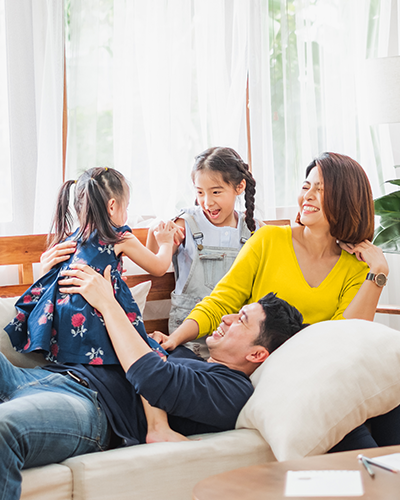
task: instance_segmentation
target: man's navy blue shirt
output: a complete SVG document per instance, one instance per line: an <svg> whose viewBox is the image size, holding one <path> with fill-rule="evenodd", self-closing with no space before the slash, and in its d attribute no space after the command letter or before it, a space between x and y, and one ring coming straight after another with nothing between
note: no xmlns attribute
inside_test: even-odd
<svg viewBox="0 0 400 500"><path fill-rule="evenodd" d="M57 372L71 371L87 381L91 389L97 392L98 399L105 412L115 434L120 437L125 445L145 443L147 425L140 394L153 406L163 409L167 412L171 428L185 436L199 433L225 431L234 428L239 412L253 392L253 388L249 378L241 371L233 370L222 364L206 362L198 358L189 350L181 346L172 353L165 362L154 352L148 353L132 364L126 374L120 365L57 365L45 366L46 370Z"/></svg>

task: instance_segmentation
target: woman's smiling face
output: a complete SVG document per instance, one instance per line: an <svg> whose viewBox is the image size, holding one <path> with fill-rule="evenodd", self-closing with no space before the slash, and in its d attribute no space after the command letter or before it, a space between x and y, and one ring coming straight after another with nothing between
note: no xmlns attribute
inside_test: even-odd
<svg viewBox="0 0 400 500"><path fill-rule="evenodd" d="M330 226L325 216L323 209L323 192L324 194L323 178L319 166L312 168L308 176L302 185L300 193L298 197L298 202L300 210L300 222L305 226L313 226L322 224L325 226Z"/></svg>

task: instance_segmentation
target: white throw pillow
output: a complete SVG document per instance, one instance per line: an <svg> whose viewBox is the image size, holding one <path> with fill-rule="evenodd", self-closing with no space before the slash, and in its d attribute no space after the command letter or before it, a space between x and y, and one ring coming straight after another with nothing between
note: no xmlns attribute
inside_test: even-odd
<svg viewBox="0 0 400 500"><path fill-rule="evenodd" d="M48 364L41 353L19 353L14 350L10 341L8 334L4 331L4 327L14 318L17 312L14 305L18 298L19 297L14 297L10 298L0 298L0 351L16 366L27 368L31 368L40 365ZM143 313L147 296L150 290L152 282L149 280L130 288L133 297L138 305L139 309Z"/></svg>
<svg viewBox="0 0 400 500"><path fill-rule="evenodd" d="M273 353L251 377L256 390L240 413L236 428L256 428L271 447L277 460L287 460L325 453L336 444L348 433L369 418L388 412L400 404L400 332L378 323L361 320L326 321L312 325L294 336Z"/></svg>
<svg viewBox="0 0 400 500"><path fill-rule="evenodd" d="M149 280L141 283L131 288L130 289L131 292L133 297L137 304L142 314L143 315L147 297L149 292L151 288L152 283L151 280Z"/></svg>

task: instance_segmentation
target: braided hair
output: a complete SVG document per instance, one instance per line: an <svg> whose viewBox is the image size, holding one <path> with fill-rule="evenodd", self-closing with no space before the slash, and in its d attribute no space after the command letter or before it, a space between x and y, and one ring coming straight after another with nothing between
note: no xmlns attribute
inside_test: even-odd
<svg viewBox="0 0 400 500"><path fill-rule="evenodd" d="M245 197L245 221L250 231L254 232L256 228L254 216L256 183L249 169L249 165L245 163L237 152L231 148L225 147L214 147L206 150L200 154L195 159L195 163L192 170L192 180L195 181L195 176L198 171L207 170L214 172L219 172L222 176L224 182L231 185L236 189L243 180L246 180Z"/></svg>
<svg viewBox="0 0 400 500"><path fill-rule="evenodd" d="M48 247L52 246L62 241L72 233L73 219L70 208L70 195L71 187L75 185L74 208L78 218L80 227L76 239L82 238L83 243L87 240L92 232L96 229L99 238L107 244L114 244L122 241L120 235L114 231L115 226L108 212L108 201L113 198L119 203L123 203L129 197L129 187L126 180L122 174L113 168L94 167L87 170L81 175L77 181L70 180L65 182L61 187L58 195L54 217L48 238ZM50 234L54 231L54 235Z"/></svg>

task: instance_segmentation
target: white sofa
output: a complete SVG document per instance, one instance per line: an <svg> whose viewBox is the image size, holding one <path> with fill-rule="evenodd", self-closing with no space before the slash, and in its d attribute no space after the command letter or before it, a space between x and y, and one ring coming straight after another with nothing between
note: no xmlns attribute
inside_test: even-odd
<svg viewBox="0 0 400 500"><path fill-rule="evenodd" d="M373 416L389 411L400 403L400 333L381 324L358 320L322 323L309 327L288 341L268 358L251 378L256 388L254 394L240 413L236 430L195 436L188 442L149 444L74 457L61 463L22 471L22 500L66 500L153 499L190 500L193 486L203 478L240 467L325 453L329 449L351 430ZM5 331L0 331L0 350L16 365L30 367L37 365L38 357L14 353ZM0 300L0 319L2 304Z"/></svg>
<svg viewBox="0 0 400 500"><path fill-rule="evenodd" d="M193 486L200 480L214 474L244 466L263 463L275 459L270 448L256 430L239 429L216 434L202 435L200 440L176 443L159 443L142 445L79 456L67 460L61 464L55 464L23 471L22 500L108 500L118 497L118 500L153 499L190 500Z"/></svg>

